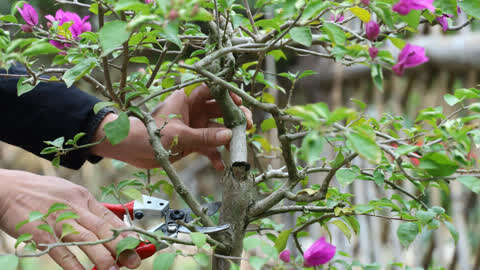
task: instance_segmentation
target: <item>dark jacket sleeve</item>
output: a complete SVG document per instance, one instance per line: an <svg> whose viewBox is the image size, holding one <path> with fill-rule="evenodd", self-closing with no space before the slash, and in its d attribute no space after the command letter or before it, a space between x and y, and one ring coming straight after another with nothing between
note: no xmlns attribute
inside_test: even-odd
<svg viewBox="0 0 480 270"><path fill-rule="evenodd" d="M0 109L2 113L0 117L0 140L10 144L18 146L36 155L50 160L55 157L51 155L39 155L43 148L48 147L43 141L51 141L60 137L65 137L65 141L74 137L77 133L84 132L87 134L77 143L80 145L90 143L97 128L102 120L111 110L107 108L94 115L93 107L100 100L74 87L67 88L64 83L40 83L31 91L19 97L17 95L17 78L8 78L0 76ZM98 162L101 158L90 154L88 148L72 151L61 157L61 165L73 169L79 169L87 159L93 163ZM8 74L25 74L23 70L18 67L14 67L9 70ZM5 70L0 70L0 73L5 73Z"/></svg>

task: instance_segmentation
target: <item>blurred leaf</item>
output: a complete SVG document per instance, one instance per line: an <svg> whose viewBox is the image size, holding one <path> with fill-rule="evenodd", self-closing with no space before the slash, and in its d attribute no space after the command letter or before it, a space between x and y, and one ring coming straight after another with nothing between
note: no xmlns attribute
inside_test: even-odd
<svg viewBox="0 0 480 270"><path fill-rule="evenodd" d="M302 142L302 145L300 149L302 159L306 161L308 164L312 164L321 159L321 155L323 152L323 147L325 143L325 140L323 136L322 136L317 132L310 132L304 139Z"/></svg>
<svg viewBox="0 0 480 270"><path fill-rule="evenodd" d="M419 146L415 145L400 145L399 147L394 150L396 151L394 151L397 157L405 155L418 150L419 148Z"/></svg>
<svg viewBox="0 0 480 270"><path fill-rule="evenodd" d="M459 6L461 7L464 12L473 17L477 19L480 19L480 1L476 0L463 0L462 2L458 1Z"/></svg>
<svg viewBox="0 0 480 270"><path fill-rule="evenodd" d="M336 178L340 185L344 186L343 187L347 186L352 183L357 178L358 174L357 172L350 168L340 168L335 174Z"/></svg>
<svg viewBox="0 0 480 270"><path fill-rule="evenodd" d="M53 228L48 224L41 224L36 227L41 230L42 230L51 234L54 234Z"/></svg>
<svg viewBox="0 0 480 270"><path fill-rule="evenodd" d="M455 243L457 243L459 238L459 235L454 225L447 221L444 221L444 223L452 236L453 240L454 238Z"/></svg>
<svg viewBox="0 0 480 270"><path fill-rule="evenodd" d="M382 66L379 64L376 63L371 65L371 76L374 83L377 89L383 92L383 83L384 79L383 75Z"/></svg>
<svg viewBox="0 0 480 270"><path fill-rule="evenodd" d="M23 53L23 55L28 57L41 55L46 54L54 54L60 52L60 50L51 44L47 42L36 42L29 46Z"/></svg>
<svg viewBox="0 0 480 270"><path fill-rule="evenodd" d="M153 270L169 270L173 264L176 256L176 253L159 253L155 258L153 262Z"/></svg>
<svg viewBox="0 0 480 270"><path fill-rule="evenodd" d="M199 248L201 248L205 246L207 237L206 236L205 234L197 232L194 232L190 234L190 238L191 237L193 243Z"/></svg>
<svg viewBox="0 0 480 270"><path fill-rule="evenodd" d="M0 265L1 265L3 270L17 270L17 269L19 262L19 258L14 255L0 255Z"/></svg>
<svg viewBox="0 0 480 270"><path fill-rule="evenodd" d="M79 63L73 67L66 71L62 77L63 80L67 86L68 87L72 87L73 83L77 81L89 73L95 67L96 63L96 59L91 57L84 59Z"/></svg>
<svg viewBox="0 0 480 270"><path fill-rule="evenodd" d="M381 161L382 153L380 147L376 143L375 139L371 138L364 134L361 134L357 132L351 132L346 135L348 140L353 148L353 150L361 156L365 158L369 161L375 164L379 163Z"/></svg>
<svg viewBox="0 0 480 270"><path fill-rule="evenodd" d="M254 236L246 238L243 241L243 248L247 251L248 251L255 248L259 247L260 245L261 240L257 238Z"/></svg>
<svg viewBox="0 0 480 270"><path fill-rule="evenodd" d="M312 43L312 35L311 31L309 27L293 27L289 32L292 39L297 42L307 47L310 47Z"/></svg>
<svg viewBox="0 0 480 270"><path fill-rule="evenodd" d="M72 234L79 234L79 232L75 230L75 229L72 225L67 223L63 223L62 226L62 233L60 237L60 239L62 239L66 236Z"/></svg>
<svg viewBox="0 0 480 270"><path fill-rule="evenodd" d="M351 232L350 228L341 220L340 219L336 219L330 222L331 223L338 227L344 234L347 238L349 240L350 240L352 235Z"/></svg>
<svg viewBox="0 0 480 270"><path fill-rule="evenodd" d="M255 256L251 256L249 259L249 262L251 266L254 270L261 270L263 266L267 261L268 259Z"/></svg>
<svg viewBox="0 0 480 270"><path fill-rule="evenodd" d="M30 211L29 218L29 222L32 222L40 219L43 218L44 214L38 211L32 211L31 213Z"/></svg>
<svg viewBox="0 0 480 270"><path fill-rule="evenodd" d="M127 237L123 239L116 245L116 250L117 258L118 260L118 256L123 252L127 250L132 250L136 248L140 243L140 240L136 238L131 237ZM163 269L169 269L167 268L160 268ZM162 253L165 254L169 254L167 253ZM158 268L153 268L156 269Z"/></svg>
<svg viewBox="0 0 480 270"><path fill-rule="evenodd" d="M349 9L356 17L357 17L362 21L365 23L369 22L371 19L371 15L368 10L361 8L357 6L355 6Z"/></svg>
<svg viewBox="0 0 480 270"><path fill-rule="evenodd" d="M143 197L142 198L142 194L138 189L134 188L125 188L120 191L123 195L132 200L134 200L141 201Z"/></svg>
<svg viewBox="0 0 480 270"><path fill-rule="evenodd" d="M273 117L266 119L263 122L262 120L261 127L262 131L265 132L273 128L276 128L276 123Z"/></svg>
<svg viewBox="0 0 480 270"><path fill-rule="evenodd" d="M70 211L68 211L60 214L56 219L56 223L58 223L65 220L70 219L76 219L80 217L75 213Z"/></svg>
<svg viewBox="0 0 480 270"><path fill-rule="evenodd" d="M422 210L417 211L416 216L421 223L422 224L428 224L436 215L436 214L433 210L429 209L428 211Z"/></svg>
<svg viewBox="0 0 480 270"><path fill-rule="evenodd" d="M278 252L280 252L286 248L287 242L292 229L288 229L290 230L285 230L280 233L277 238L275 242L275 247Z"/></svg>
<svg viewBox="0 0 480 270"><path fill-rule="evenodd" d="M119 20L113 20L115 21L106 22L102 28L98 32L99 36L99 40L103 51L101 56L106 56L118 47L120 47L123 43L127 41L131 33L127 29L127 23Z"/></svg>
<svg viewBox="0 0 480 270"><path fill-rule="evenodd" d="M196 262L201 266L203 267L207 267L210 263L210 259L208 255L204 253L198 253L193 256L193 257Z"/></svg>
<svg viewBox="0 0 480 270"><path fill-rule="evenodd" d="M121 112L118 116L119 117L115 120L106 124L104 128L105 133L107 138L113 146L121 142L128 136L130 129L130 122L128 117L126 113L125 112Z"/></svg>
<svg viewBox="0 0 480 270"><path fill-rule="evenodd" d="M397 235L401 243L404 247L408 247L415 239L419 232L418 225L415 223L410 222L401 223L397 230Z"/></svg>
<svg viewBox="0 0 480 270"><path fill-rule="evenodd" d="M474 192L478 194L480 193L480 179L476 177L472 176L461 176L457 178L458 181L464 185L469 189Z"/></svg>
<svg viewBox="0 0 480 270"><path fill-rule="evenodd" d="M37 84L38 86L38 81L36 85L33 85L28 82L24 82L30 78L24 77L22 77L18 80L17 85L17 95L20 96L34 89Z"/></svg>
<svg viewBox="0 0 480 270"><path fill-rule="evenodd" d="M435 7L441 9L442 13L447 14L452 14L452 15L457 13L457 1L455 0L435 0L433 4Z"/></svg>
<svg viewBox="0 0 480 270"><path fill-rule="evenodd" d="M346 41L346 36L344 32L341 28L336 25L332 23L324 23L323 27L322 28L323 30L329 37L334 46L337 45L344 45Z"/></svg>
<svg viewBox="0 0 480 270"><path fill-rule="evenodd" d="M403 16L401 16L402 18L411 28L416 29L417 29L418 26L420 22L421 12L420 10L411 10L407 15Z"/></svg>
<svg viewBox="0 0 480 270"><path fill-rule="evenodd" d="M444 154L437 152L426 153L420 160L420 164L418 168L425 169L430 175L439 177L442 176L448 176L454 173L458 169L458 165L447 156Z"/></svg>
<svg viewBox="0 0 480 270"><path fill-rule="evenodd" d="M33 235L29 233L25 233L25 234L20 235L17 239L14 247L17 248L21 243L32 239Z"/></svg>
<svg viewBox="0 0 480 270"><path fill-rule="evenodd" d="M287 58L285 54L284 54L282 50L276 49L278 50L273 50L269 52L268 51L268 55L270 55L274 57L275 61L280 61L278 60L283 59L287 60Z"/></svg>
<svg viewBox="0 0 480 270"><path fill-rule="evenodd" d="M452 106L462 101L460 100L462 99L459 99L453 95L449 94L445 94L447 95L444 95L444 99L447 104L451 106Z"/></svg>

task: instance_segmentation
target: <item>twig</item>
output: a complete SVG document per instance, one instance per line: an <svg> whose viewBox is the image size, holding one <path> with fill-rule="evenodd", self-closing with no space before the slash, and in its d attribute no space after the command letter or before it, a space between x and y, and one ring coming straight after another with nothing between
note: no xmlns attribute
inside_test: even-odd
<svg viewBox="0 0 480 270"><path fill-rule="evenodd" d="M160 69L161 65L163 62L165 58L167 50L167 44L165 44L154 69L145 87L147 88L145 89L149 89L153 83L157 74Z"/></svg>

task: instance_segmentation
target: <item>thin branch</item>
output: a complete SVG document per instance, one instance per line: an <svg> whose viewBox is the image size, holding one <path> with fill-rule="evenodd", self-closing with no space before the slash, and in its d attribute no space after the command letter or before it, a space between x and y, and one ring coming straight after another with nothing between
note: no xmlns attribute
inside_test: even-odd
<svg viewBox="0 0 480 270"><path fill-rule="evenodd" d="M248 0L243 0L243 3L246 10L247 16L252 27L253 31L255 34L253 37L255 41L256 39L256 35L257 33L258 35L258 30L255 24L253 16L250 9Z"/></svg>
<svg viewBox="0 0 480 270"><path fill-rule="evenodd" d="M304 4L300 9L298 15L293 22L273 41L269 43L268 47L264 50L267 51L268 51L280 40L295 26L300 19L303 14L304 10L305 10L306 4Z"/></svg>
<svg viewBox="0 0 480 270"><path fill-rule="evenodd" d="M273 208L265 212L258 216L256 216L251 219L252 221L274 215L291 212L306 212L325 213L329 213L334 211L334 208L330 207L317 206L307 205L294 205L290 206L285 206Z"/></svg>
<svg viewBox="0 0 480 270"><path fill-rule="evenodd" d="M448 31L457 31L462 29L470 24L474 21L474 17L471 18L462 24L457 26L452 26L448 28Z"/></svg>
<svg viewBox="0 0 480 270"><path fill-rule="evenodd" d="M161 54L160 54L159 58L151 75L145 87L147 88L145 89L149 89L153 83L157 74L160 69L161 65L163 62L165 58L167 50L168 49L167 44L165 44Z"/></svg>

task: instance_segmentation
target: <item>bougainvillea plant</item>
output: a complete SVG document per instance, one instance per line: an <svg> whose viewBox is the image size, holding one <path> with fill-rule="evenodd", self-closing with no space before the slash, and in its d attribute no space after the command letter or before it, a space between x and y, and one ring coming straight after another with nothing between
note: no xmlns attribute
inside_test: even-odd
<svg viewBox="0 0 480 270"><path fill-rule="evenodd" d="M7 69L16 63L23 64L28 72L18 81L18 96L29 92L41 81L60 81L70 86L83 79L106 100L95 107L96 112L106 106L116 107L120 117L105 130L107 139L115 145L128 135L128 121L121 121L128 116L138 117L147 127L161 172L171 181L161 184L170 185L195 213L197 223L208 227L222 222L232 224L228 232L208 237L198 233L184 244L198 245L198 252L194 257L199 264L217 269L237 269L244 259L241 252L260 247L261 251L247 259L254 269L265 267L274 269L307 268L328 265L329 269L347 269L353 263L330 243L331 237L322 237L308 247L301 244L309 226L317 224L325 228L330 224L336 225L347 235L360 232L357 217L362 215L377 218L380 210L383 218L401 220L397 233L400 242L407 248L420 232L446 226L456 238L456 233L445 210L428 202L423 195L428 189L447 186L450 181L458 181L475 192L480 191L475 159L468 154L480 143L480 132L473 123L480 115L480 89L458 89L444 97L454 113L445 115L440 107L426 108L419 112L413 124L406 125L405 116L386 114L376 118L365 113L366 104L355 99L356 106L331 109L324 103L292 105L296 82L316 73L309 70L271 74L265 68L265 60L270 57L279 62L298 55L330 59L343 65L363 64L371 68L371 81L380 92L383 88L383 73L392 71L399 76L429 61L425 49L409 42L409 38L417 34L420 25L440 25L444 32L457 32L480 17L480 2L476 0L352 0L338 1L316 0L262 0L258 1L202 0L165 1L155 0L101 0L85 3L63 0L58 2L69 5L71 11L59 9L55 14L40 17L34 7L25 1L15 2L11 14L0 15L0 66ZM170 153L160 143L161 129L152 119L151 113L155 106L175 90L182 89L188 94L202 82L208 85L212 95L221 106L224 118L217 119L233 130L229 162L222 182L222 210L219 218L214 220L201 211L200 204L185 187L169 160ZM377 198L361 205L354 205L351 194L341 192L336 183L345 187L356 181L372 181L382 188L393 192L393 196ZM158 186L144 180L145 174L137 173L137 179L109 185L103 193L118 194L122 191L135 199L141 193L131 189L153 193ZM261 124L247 131L243 113L234 105L228 92L236 93L250 109L268 116L257 120ZM49 142L46 152L57 154L56 165L65 152L78 150L77 138L61 139ZM249 155L280 155L283 163L280 167L262 170L249 164ZM40 243L34 243L28 235L22 235L17 243L25 242L27 250L8 257L13 263L17 257L46 254L35 250ZM155 258L154 269L168 269L176 256L184 255L180 249L175 253L163 253ZM274 223L270 216L297 212L296 224L287 228ZM291 87L282 87L269 78L273 75L286 78ZM325 172L320 184L309 183L309 174ZM469 19L459 26L452 23L460 11ZM295 241L298 252L284 250L288 241ZM48 64L36 65L39 56L50 55ZM256 237L262 229L270 229L268 237ZM356 166L354 160L365 160L368 168ZM415 193L401 187L406 183L414 185ZM118 249L132 248L131 243L120 243ZM268 140L270 134L276 134L278 145ZM246 231L248 225L258 226L258 231ZM333 151L334 157L321 156L327 150ZM165 238L150 235L149 239L154 242ZM65 211L64 207L57 205L51 211ZM73 233L70 227L64 233Z"/></svg>

